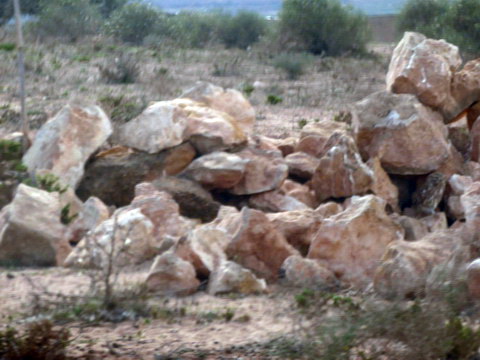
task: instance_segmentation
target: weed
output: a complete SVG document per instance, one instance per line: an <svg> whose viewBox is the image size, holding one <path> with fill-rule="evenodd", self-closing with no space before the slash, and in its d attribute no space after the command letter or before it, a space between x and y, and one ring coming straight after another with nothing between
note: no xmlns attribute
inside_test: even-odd
<svg viewBox="0 0 480 360"><path fill-rule="evenodd" d="M15 50L16 48L16 44L14 43L0 43L0 51L11 52Z"/></svg>
<svg viewBox="0 0 480 360"><path fill-rule="evenodd" d="M38 174L36 175L36 179L37 187L48 192L58 192L62 194L66 192L68 188L68 185L62 185L60 181L59 177L51 173L46 173L44 174Z"/></svg>
<svg viewBox="0 0 480 360"><path fill-rule="evenodd" d="M314 299L315 295L315 294L312 290L308 289L304 289L300 294L295 295L295 299L296 303L299 308L304 308L310 306L313 299Z"/></svg>
<svg viewBox="0 0 480 360"><path fill-rule="evenodd" d="M214 76L220 77L233 76L238 76L240 73L239 69L241 62L239 55L230 59L218 61L214 62L213 66L214 68L212 74Z"/></svg>
<svg viewBox="0 0 480 360"><path fill-rule="evenodd" d="M279 96L272 94L271 94L267 96L267 103L273 105L279 104L279 103L283 102L283 98L282 98Z"/></svg>
<svg viewBox="0 0 480 360"><path fill-rule="evenodd" d="M278 68L285 72L289 80L294 80L300 77L304 72L306 66L312 62L313 58L311 55L303 53L284 53L286 54L281 54L274 58L273 63L274 67Z"/></svg>
<svg viewBox="0 0 480 360"><path fill-rule="evenodd" d="M131 54L122 54L108 60L104 64L99 66L101 78L107 83L114 84L128 84L135 83L140 75L140 69L137 58Z"/></svg>
<svg viewBox="0 0 480 360"><path fill-rule="evenodd" d="M61 213L60 218L62 224L67 225L68 225L78 217L78 215L77 213L70 215L71 208L71 204L69 203L68 203L61 209Z"/></svg>
<svg viewBox="0 0 480 360"><path fill-rule="evenodd" d="M242 91L244 92L247 97L250 97L253 92L255 89L255 87L253 85L249 84L245 84L243 87Z"/></svg>
<svg viewBox="0 0 480 360"><path fill-rule="evenodd" d="M147 104L139 103L133 99L127 99L122 95L118 96L110 95L106 95L99 98L98 101L102 107L109 115L112 121L115 123L123 124L139 115L143 110Z"/></svg>
<svg viewBox="0 0 480 360"><path fill-rule="evenodd" d="M298 121L298 125L300 129L304 129L302 128L305 127L308 123L307 119L302 119Z"/></svg>

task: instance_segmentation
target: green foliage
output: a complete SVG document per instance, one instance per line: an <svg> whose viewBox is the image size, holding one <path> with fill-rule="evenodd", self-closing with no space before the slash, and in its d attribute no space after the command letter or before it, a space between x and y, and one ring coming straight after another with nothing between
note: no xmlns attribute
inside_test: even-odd
<svg viewBox="0 0 480 360"><path fill-rule="evenodd" d="M0 43L0 51L12 52L13 51L16 49L16 44L14 43Z"/></svg>
<svg viewBox="0 0 480 360"><path fill-rule="evenodd" d="M109 17L111 13L125 5L128 1L129 0L91 0L91 2L99 6L100 11L103 17L107 18Z"/></svg>
<svg viewBox="0 0 480 360"><path fill-rule="evenodd" d="M98 101L102 107L109 115L111 120L115 123L123 124L139 115L147 105L143 103L139 103L133 99L129 99L124 97L124 95L116 96L110 95L106 95L99 98Z"/></svg>
<svg viewBox="0 0 480 360"><path fill-rule="evenodd" d="M298 307L301 308L307 307L311 305L311 301L315 298L315 293L310 289L305 289L300 293L296 295L295 296L295 300Z"/></svg>
<svg viewBox="0 0 480 360"><path fill-rule="evenodd" d="M155 27L164 20L163 14L151 6L140 2L132 2L116 10L111 14L110 18L105 27L106 33L115 37L115 38L124 42L135 44L141 44L146 36L153 33L155 31Z"/></svg>
<svg viewBox="0 0 480 360"><path fill-rule="evenodd" d="M69 203L65 205L61 210L60 220L62 224L67 225L68 225L74 220L78 217L78 213L70 214L71 210L71 203Z"/></svg>
<svg viewBox="0 0 480 360"><path fill-rule="evenodd" d="M304 72L306 66L313 60L311 55L304 53L284 53L277 56L273 60L273 66L285 72L289 80L294 80L301 76Z"/></svg>
<svg viewBox="0 0 480 360"><path fill-rule="evenodd" d="M260 15L254 12L242 11L234 16L228 15L224 15L220 17L220 20L218 32L220 40L227 48L236 48L245 49L254 43L258 41L261 36L265 34L267 27L267 21Z"/></svg>
<svg viewBox="0 0 480 360"><path fill-rule="evenodd" d="M37 187L48 192L58 192L61 194L65 193L68 189L68 185L62 185L60 181L59 177L51 173L45 173L47 174L40 175L36 175L36 181Z"/></svg>
<svg viewBox="0 0 480 360"><path fill-rule="evenodd" d="M103 80L107 83L114 84L128 84L135 83L140 74L140 70L137 58L134 54L119 53L118 56L107 59L106 63L100 66L100 75Z"/></svg>
<svg viewBox="0 0 480 360"><path fill-rule="evenodd" d="M316 54L338 55L350 52L363 52L370 35L366 16L354 10L350 7L343 6L339 0L285 0L280 14L280 41L295 50L306 51Z"/></svg>
<svg viewBox="0 0 480 360"><path fill-rule="evenodd" d="M280 96L278 96L273 94L269 94L267 97L267 103L272 105L276 105L284 101L283 100Z"/></svg>
<svg viewBox="0 0 480 360"><path fill-rule="evenodd" d="M428 37L440 39L442 38L457 45L465 52L474 55L480 54L480 24L478 20L480 16L480 2L476 0L409 0L405 5L398 18L398 28L401 32L408 31L416 31L422 33Z"/></svg>
<svg viewBox="0 0 480 360"><path fill-rule="evenodd" d="M187 48L202 48L206 46L210 43L215 42L218 38L218 33L217 35L220 20L224 15L218 12L209 12L205 13L201 12L196 12L184 11L176 15L169 18L169 35L179 46Z"/></svg>
<svg viewBox="0 0 480 360"><path fill-rule="evenodd" d="M51 322L46 321L36 322L29 324L23 333L19 333L16 329L9 327L5 330L0 332L0 358L7 360L63 360L67 359L66 350L70 342L70 333L65 329L56 330Z"/></svg>
<svg viewBox="0 0 480 360"><path fill-rule="evenodd" d="M22 145L21 143L17 141L7 140L1 139L0 142L0 160L3 161L8 160L6 161L15 160L20 160L23 154L22 151Z"/></svg>
<svg viewBox="0 0 480 360"><path fill-rule="evenodd" d="M253 85L249 84L245 84L243 87L242 91L244 92L247 97L250 97L253 92L255 89L255 87Z"/></svg>
<svg viewBox="0 0 480 360"><path fill-rule="evenodd" d="M14 11L13 10L13 0L4 0L0 2L0 26L7 22L13 15ZM40 4L41 0L20 0L20 6L22 14L37 14L40 10Z"/></svg>
<svg viewBox="0 0 480 360"><path fill-rule="evenodd" d="M64 39L68 41L75 41L83 36L96 34L99 28L101 17L97 6L90 3L90 0L41 0L41 10L37 22L33 24L33 30L38 34L45 36L50 36Z"/></svg>

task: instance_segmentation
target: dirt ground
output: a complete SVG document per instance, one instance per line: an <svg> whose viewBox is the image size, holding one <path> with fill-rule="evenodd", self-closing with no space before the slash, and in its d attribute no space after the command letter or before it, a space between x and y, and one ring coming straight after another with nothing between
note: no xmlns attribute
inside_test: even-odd
<svg viewBox="0 0 480 360"><path fill-rule="evenodd" d="M63 106L72 101L92 101L102 104L115 98L128 105L124 117L140 112L149 102L174 98L200 80L241 90L248 84L256 88L249 97L257 112L256 133L278 138L299 134L299 120L311 121L333 116L369 94L384 88L384 80L393 44L372 45L373 56L367 59L345 58L316 58L298 80L291 81L278 69L272 66L272 60L267 50L259 46L248 52L222 49L194 50L119 47L93 39L77 45L53 44L33 44L27 48L27 101L28 115L33 128L37 128ZM70 349L73 358L138 359L239 359L276 358L257 351L255 344L261 344L273 339L295 333L300 323L294 299L295 291L275 284L266 295L242 297L214 297L201 292L189 297L178 299L153 298L149 300L166 308L174 315L159 319L140 319L90 325L71 323L67 326L76 337ZM45 269L0 269L0 322L19 324L26 313L32 314L32 283L48 292L79 295L88 290L89 278L80 272L58 268ZM18 129L18 104L15 53L0 52L0 126L2 135ZM102 78L100 70L107 60L121 51L127 52L137 59L141 77L132 84L115 85L106 83ZM281 97L283 101L277 105L267 104L266 99L271 94ZM130 272L126 277L131 280L141 278L146 272Z"/></svg>

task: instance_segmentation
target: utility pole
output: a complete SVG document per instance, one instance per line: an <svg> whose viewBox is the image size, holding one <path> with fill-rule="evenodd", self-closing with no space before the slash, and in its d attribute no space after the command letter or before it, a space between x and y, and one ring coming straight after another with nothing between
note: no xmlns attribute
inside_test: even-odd
<svg viewBox="0 0 480 360"><path fill-rule="evenodd" d="M19 0L13 0L14 6L14 10L16 26L17 38L18 64L20 88L19 92L21 104L21 121L22 131L24 136L23 141L23 147L24 153L30 147L29 128L28 120L26 115L25 94L25 75L24 52L24 42L22 28L21 17L21 13Z"/></svg>

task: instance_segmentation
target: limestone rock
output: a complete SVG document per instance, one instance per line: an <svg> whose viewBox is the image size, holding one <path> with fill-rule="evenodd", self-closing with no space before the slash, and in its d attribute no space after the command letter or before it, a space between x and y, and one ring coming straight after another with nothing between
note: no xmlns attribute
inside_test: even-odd
<svg viewBox="0 0 480 360"><path fill-rule="evenodd" d="M0 262L4 265L29 266L48 266L61 265L71 248L63 238L65 227L60 221L61 207L58 192L51 193L21 184L17 188L13 201L2 210L0 223L1 227L0 234Z"/></svg>
<svg viewBox="0 0 480 360"><path fill-rule="evenodd" d="M187 167L183 173L185 176L209 188L218 189L226 189L231 188L240 182L244 175L246 167L249 161L234 154L223 152L215 152L196 159Z"/></svg>
<svg viewBox="0 0 480 360"><path fill-rule="evenodd" d="M418 185L416 190L412 196L413 204L418 213L422 215L429 215L434 214L436 209L443 197L444 192L447 181L447 179L442 173L438 172L433 172L426 177L424 182Z"/></svg>
<svg viewBox="0 0 480 360"><path fill-rule="evenodd" d="M467 283L469 294L471 298L478 301L480 298L480 259L476 259L470 263L467 267Z"/></svg>
<svg viewBox="0 0 480 360"><path fill-rule="evenodd" d="M447 121L452 119L465 109L467 108L480 98L480 58L467 62L461 70L454 73L451 85L451 93L454 101L451 103L447 103L442 106L442 111Z"/></svg>
<svg viewBox="0 0 480 360"><path fill-rule="evenodd" d="M455 247L459 241L459 234L454 230L444 230L446 231L432 233L423 238L422 240L410 242L402 241L395 242L389 245L381 260L381 264L378 268L375 275L374 284L375 290L380 294L388 298L404 298L422 294L425 290L426 280L429 274L435 266L446 262L452 254Z"/></svg>
<svg viewBox="0 0 480 360"><path fill-rule="evenodd" d="M92 231L87 234L74 249L65 261L65 266L77 268L87 268L106 269L110 263L117 267L122 266L142 263L153 258L157 255L160 244L157 243L153 233L154 226L150 220L138 209L120 209L115 212L111 218L103 222Z"/></svg>
<svg viewBox="0 0 480 360"><path fill-rule="evenodd" d="M69 225L65 236L67 240L70 244L77 244L85 236L87 232L96 228L101 223L110 217L109 211L106 205L99 199L95 197L91 197L83 204L82 208L75 219L72 224Z"/></svg>
<svg viewBox="0 0 480 360"><path fill-rule="evenodd" d="M457 195L459 196L464 194L467 189L472 185L473 181L472 177L455 174L448 179L448 184L452 192L452 194Z"/></svg>
<svg viewBox="0 0 480 360"><path fill-rule="evenodd" d="M337 142L321 159L312 179L311 187L315 192L317 198L320 202L331 197L336 198L348 197L354 195L363 195L369 190L373 183L373 173L369 167L363 162L352 140L347 137L340 137Z"/></svg>
<svg viewBox="0 0 480 360"><path fill-rule="evenodd" d="M287 196L294 198L300 201L306 205L311 208L315 208L318 204L315 195L314 191L307 186L288 179L286 179L281 186L280 191Z"/></svg>
<svg viewBox="0 0 480 360"><path fill-rule="evenodd" d="M210 193L195 182L184 178L174 177L162 176L152 182L156 189L162 191L169 193L178 204L180 208L180 214L183 216L194 219L199 219L203 222L209 222L216 218L220 205L220 204L213 199Z"/></svg>
<svg viewBox="0 0 480 360"><path fill-rule="evenodd" d="M320 163L320 159L306 153L302 152L294 152L286 157L285 160L288 166L290 175L306 180L310 180L315 172Z"/></svg>
<svg viewBox="0 0 480 360"><path fill-rule="evenodd" d="M287 241L283 235L277 231L264 213L257 210L250 209L245 207L241 210L240 224L226 250L228 257L248 269L252 270L257 275L270 281L276 280L278 276L278 272L285 259L289 256L299 254Z"/></svg>
<svg viewBox="0 0 480 360"><path fill-rule="evenodd" d="M462 63L458 47L441 40L426 39L423 35L416 33L406 32L403 38L394 51L387 76L387 89L395 93L401 94L414 94L424 104L433 108L438 108L442 106L447 102L451 101L451 84L454 70L455 72Z"/></svg>
<svg viewBox="0 0 480 360"><path fill-rule="evenodd" d="M194 159L196 152L190 144L186 143L157 154L149 154L142 152L131 152L127 151L120 154L109 154L97 158L87 165L84 177L77 191L77 193L81 199L85 200L92 196L97 197L108 205L114 205L118 207L128 205L133 200L135 186L140 183L146 181L150 181L164 174L169 175L175 175L182 171Z"/></svg>
<svg viewBox="0 0 480 360"><path fill-rule="evenodd" d="M156 257L148 275L146 282L147 288L152 291L166 295L178 295L180 296L192 294L196 291L200 283L196 276L194 267L188 262L183 260L170 252L167 252Z"/></svg>
<svg viewBox="0 0 480 360"><path fill-rule="evenodd" d="M221 264L210 276L208 287L208 293L214 295L234 292L244 294L256 294L265 292L267 288L266 283L264 279L258 279L250 270L246 269L232 261L223 261Z"/></svg>
<svg viewBox="0 0 480 360"><path fill-rule="evenodd" d="M225 89L206 82L198 82L194 87L188 90L181 95L182 98L188 98L204 104L215 110L227 113L236 120L243 131L247 134L252 133L256 117L254 108L252 106L242 93L233 89Z"/></svg>
<svg viewBox="0 0 480 360"><path fill-rule="evenodd" d="M393 214L392 219L404 229L405 234L404 239L407 241L416 241L421 239L426 236L429 232L428 226L423 222L419 219L407 216L400 216L397 214Z"/></svg>
<svg viewBox="0 0 480 360"><path fill-rule="evenodd" d="M409 175L427 174L438 169L448 157L450 149L446 140L447 131L440 114L420 104L414 96L403 94L399 95L386 92L377 92L356 103L353 113L353 124L357 144L363 158L370 158L379 157L383 168L390 174Z"/></svg>
<svg viewBox="0 0 480 360"><path fill-rule="evenodd" d="M309 208L306 204L291 196L286 195L281 192L283 191L276 190L270 191L259 194L252 195L249 199L249 206L253 208L261 210L265 212L277 212L297 210L307 209Z"/></svg>
<svg viewBox="0 0 480 360"><path fill-rule="evenodd" d="M248 195L260 193L276 189L280 187L288 175L288 167L282 157L276 152L263 150L251 147L249 147L235 154L244 159L249 161L246 166L245 174L241 181L230 190L232 194L241 195Z"/></svg>
<svg viewBox="0 0 480 360"><path fill-rule="evenodd" d="M358 287L363 287L372 280L376 269L383 254L389 244L403 239L403 229L389 218L385 211L386 204L384 199L371 195L360 197L353 197L350 206L342 212L329 218L323 220L319 229L314 237L308 253L308 258L319 260L321 264L333 272L340 280Z"/></svg>
<svg viewBox="0 0 480 360"><path fill-rule="evenodd" d="M62 182L76 188L84 173L84 165L89 158L108 138L112 133L112 126L106 114L97 106L85 106L67 105L56 116L43 125L36 135L32 145L23 158L23 163L27 166L30 173L35 175L38 170L47 170L60 178Z"/></svg>
<svg viewBox="0 0 480 360"><path fill-rule="evenodd" d="M335 277L333 273L315 260L303 258L303 257L294 255L287 258L282 266L282 270L285 274L285 277L288 283L298 286L309 288L320 288L332 285L335 281Z"/></svg>
<svg viewBox="0 0 480 360"><path fill-rule="evenodd" d="M348 131L348 125L341 122L323 120L317 123L310 123L303 127L298 144L296 148L296 152L303 152L311 155L320 158L328 151L330 147L327 143L334 133L347 135Z"/></svg>
<svg viewBox="0 0 480 360"><path fill-rule="evenodd" d="M373 183L371 187L373 193L385 200L391 207L395 211L399 211L398 201L399 193L398 189L392 182L390 178L383 168L382 168L380 160L377 158L373 158L368 161L367 165L372 169L373 173Z"/></svg>

